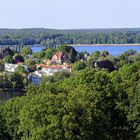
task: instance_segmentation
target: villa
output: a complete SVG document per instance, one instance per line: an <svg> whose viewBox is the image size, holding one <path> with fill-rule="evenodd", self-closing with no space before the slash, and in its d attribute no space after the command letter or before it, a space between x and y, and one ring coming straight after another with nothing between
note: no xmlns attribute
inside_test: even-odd
<svg viewBox="0 0 140 140"><path fill-rule="evenodd" d="M28 67L27 66L22 64L23 63L14 64L8 63L3 64L5 65L5 71L8 72L15 72L15 70L19 65L24 67L26 71L28 71Z"/></svg>
<svg viewBox="0 0 140 140"><path fill-rule="evenodd" d="M54 63L59 64L63 64L64 60L65 53L64 55L64 53L60 51L61 52L58 52L53 56L51 60L53 64Z"/></svg>
<svg viewBox="0 0 140 140"><path fill-rule="evenodd" d="M58 52L54 55L53 55L51 59L48 59L44 60L44 63L48 65L53 64L55 64L60 65L66 62L68 62L69 57L61 51Z"/></svg>
<svg viewBox="0 0 140 140"><path fill-rule="evenodd" d="M63 72L61 71L67 72L71 72L71 65L70 65L66 62L68 62L68 58L70 58L61 51L60 51L58 52L53 56L52 55L52 59L49 59L43 60L44 64L36 64L36 68L39 69L33 73L31 73L28 77L29 81L34 84L39 84L41 81L42 76L52 76L55 74L53 73L59 72Z"/></svg>
<svg viewBox="0 0 140 140"><path fill-rule="evenodd" d="M59 65L55 65L49 66L41 64L38 64L37 67L41 67L42 69L38 71L36 71L36 75L37 74L41 76L43 75L46 76L53 76L54 73L63 71L67 72L71 72L71 66Z"/></svg>

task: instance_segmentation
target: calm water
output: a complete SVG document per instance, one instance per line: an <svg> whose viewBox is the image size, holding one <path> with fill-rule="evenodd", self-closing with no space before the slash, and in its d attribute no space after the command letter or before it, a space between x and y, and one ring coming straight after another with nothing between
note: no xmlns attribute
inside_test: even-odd
<svg viewBox="0 0 140 140"><path fill-rule="evenodd" d="M120 54L125 52L126 51L127 51L131 49L132 50L137 50L135 51L140 52L140 46L80 46L76 47L73 47L79 52L85 51L91 54L92 52L97 51L101 51L106 50L111 54L114 56L120 55Z"/></svg>
<svg viewBox="0 0 140 140"><path fill-rule="evenodd" d="M40 52L43 48L42 46L32 46L31 48L34 53Z"/></svg>
<svg viewBox="0 0 140 140"><path fill-rule="evenodd" d="M140 52L140 46L79 46L77 47L78 46L74 47L78 52L84 52L82 51L86 52L85 51L89 53L90 54L95 51L101 51L106 50L111 54L114 56L121 55L119 54L126 52L124 51L131 50L129 49L135 50L139 52ZM34 53L35 52L39 52L41 51L43 47L39 47L38 46L34 47L31 47Z"/></svg>

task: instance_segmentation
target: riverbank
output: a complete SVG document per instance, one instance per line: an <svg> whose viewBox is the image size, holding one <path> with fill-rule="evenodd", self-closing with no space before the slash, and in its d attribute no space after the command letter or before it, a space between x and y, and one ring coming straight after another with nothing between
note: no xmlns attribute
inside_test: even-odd
<svg viewBox="0 0 140 140"><path fill-rule="evenodd" d="M140 48L140 44L70 44L68 45L73 47L77 47L81 46L79 47L84 46L89 46L87 47L92 46L110 46L108 47L115 46L139 46Z"/></svg>

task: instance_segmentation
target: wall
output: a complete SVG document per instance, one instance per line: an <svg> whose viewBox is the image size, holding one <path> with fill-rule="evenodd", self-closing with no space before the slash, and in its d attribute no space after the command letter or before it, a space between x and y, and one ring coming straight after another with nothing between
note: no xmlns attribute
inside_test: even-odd
<svg viewBox="0 0 140 140"><path fill-rule="evenodd" d="M7 89L4 89L6 90L0 90L0 103L4 102L14 97L19 96L23 96L25 92L26 91L13 90L9 89L11 90Z"/></svg>

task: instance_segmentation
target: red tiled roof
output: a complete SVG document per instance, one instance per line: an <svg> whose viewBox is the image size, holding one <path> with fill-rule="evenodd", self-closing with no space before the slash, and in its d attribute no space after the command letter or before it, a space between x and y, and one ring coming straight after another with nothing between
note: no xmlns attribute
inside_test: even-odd
<svg viewBox="0 0 140 140"><path fill-rule="evenodd" d="M19 61L15 64L22 64L24 63Z"/></svg>
<svg viewBox="0 0 140 140"><path fill-rule="evenodd" d="M60 66L55 65L49 66L45 64L37 64L36 66L45 68L56 69L63 69L63 66L59 65Z"/></svg>
<svg viewBox="0 0 140 140"><path fill-rule="evenodd" d="M45 64L37 64L36 66L44 68L53 69L64 69L64 67L67 68L71 68L71 66L70 65L66 66L60 65L55 65L49 66Z"/></svg>
<svg viewBox="0 0 140 140"><path fill-rule="evenodd" d="M44 68L53 69L63 69L63 66L44 66Z"/></svg>
<svg viewBox="0 0 140 140"><path fill-rule="evenodd" d="M36 64L36 66L41 67L48 66L45 64Z"/></svg>

